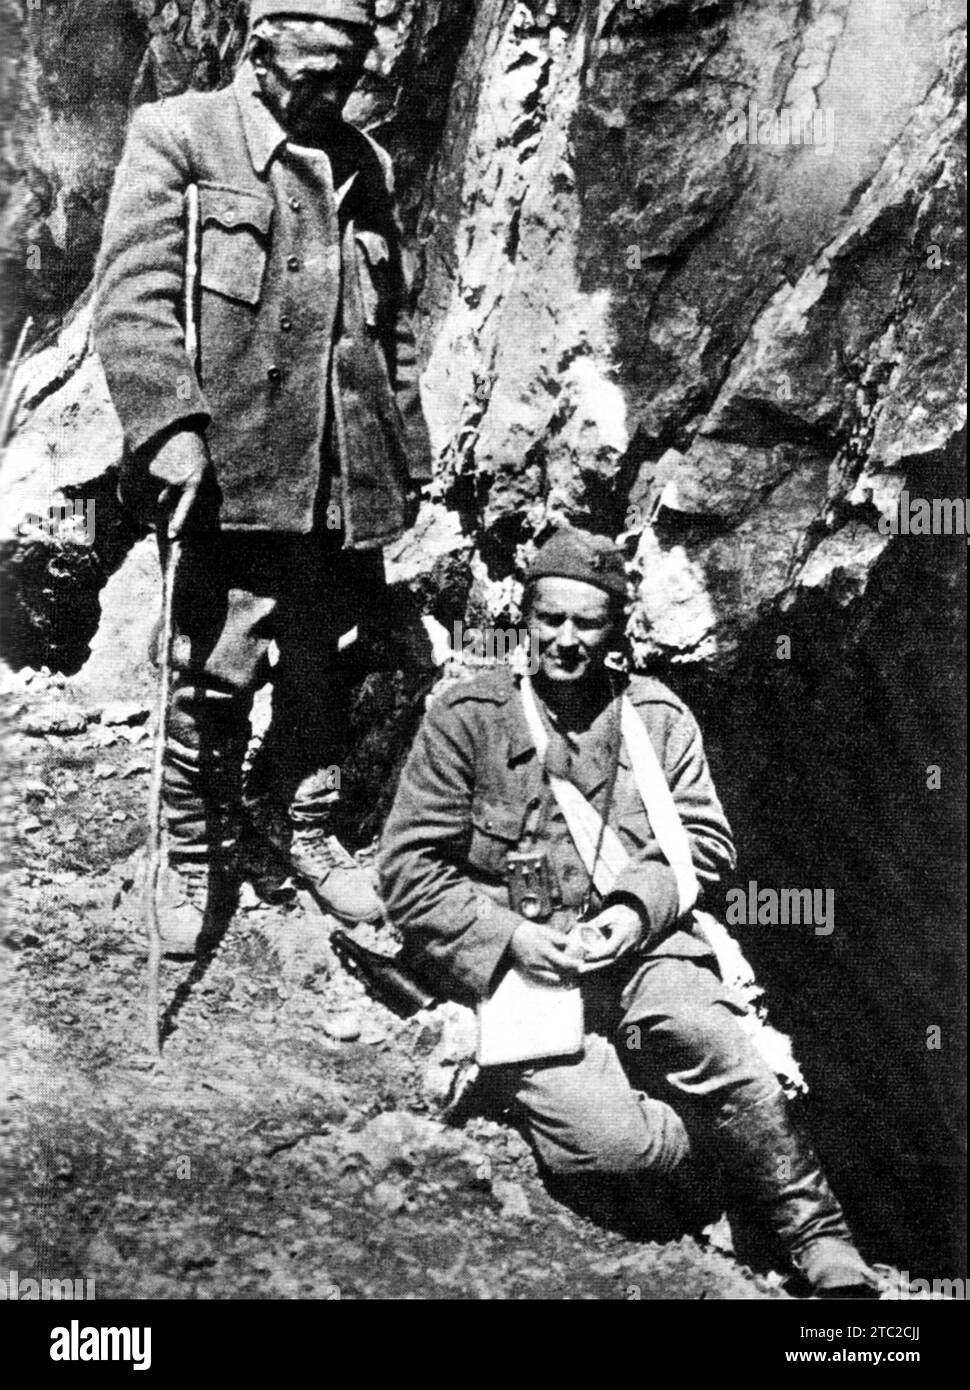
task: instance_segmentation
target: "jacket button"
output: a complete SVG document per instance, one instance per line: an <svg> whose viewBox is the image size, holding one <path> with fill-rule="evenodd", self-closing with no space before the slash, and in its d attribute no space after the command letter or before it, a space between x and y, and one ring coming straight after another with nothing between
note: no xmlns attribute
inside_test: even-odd
<svg viewBox="0 0 970 1390"><path fill-rule="evenodd" d="M287 266L289 270L296 271L300 269L300 262L299 257L292 255L287 260Z"/></svg>
<svg viewBox="0 0 970 1390"><path fill-rule="evenodd" d="M280 327L282 331L287 332L291 331L293 327L293 324L291 319L287 317L283 317L280 322Z"/></svg>
<svg viewBox="0 0 970 1390"><path fill-rule="evenodd" d="M282 378L282 371L275 365L269 368L267 372L267 377L270 382L275 384L280 382Z"/></svg>
<svg viewBox="0 0 970 1390"><path fill-rule="evenodd" d="M301 200L294 196L289 198L289 206L293 211L298 212L302 209L302 204Z"/></svg>

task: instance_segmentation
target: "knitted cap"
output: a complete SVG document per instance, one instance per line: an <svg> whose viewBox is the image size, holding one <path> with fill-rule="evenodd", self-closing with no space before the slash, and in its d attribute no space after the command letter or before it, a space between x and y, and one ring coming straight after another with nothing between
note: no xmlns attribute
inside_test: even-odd
<svg viewBox="0 0 970 1390"><path fill-rule="evenodd" d="M540 547L525 576L527 584L548 577L566 578L587 583L623 600L627 598L627 583L623 556L614 543L607 538L565 525Z"/></svg>
<svg viewBox="0 0 970 1390"><path fill-rule="evenodd" d="M373 28L376 21L376 0L251 0L249 19L251 24L268 17L285 15L310 19L340 21L357 24Z"/></svg>

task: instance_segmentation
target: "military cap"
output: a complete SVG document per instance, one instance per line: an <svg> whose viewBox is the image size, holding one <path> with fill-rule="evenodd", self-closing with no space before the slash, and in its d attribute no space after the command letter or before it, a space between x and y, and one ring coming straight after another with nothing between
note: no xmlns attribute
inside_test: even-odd
<svg viewBox="0 0 970 1390"><path fill-rule="evenodd" d="M530 584L541 578L566 578L590 584L622 600L627 598L627 583L623 556L615 544L606 537L586 532L570 526L563 526L540 547L525 576L526 583Z"/></svg>
<svg viewBox="0 0 970 1390"><path fill-rule="evenodd" d="M376 21L376 0L251 0L249 22L254 25L258 20L274 16L290 16L311 19L339 21L357 24L373 28Z"/></svg>

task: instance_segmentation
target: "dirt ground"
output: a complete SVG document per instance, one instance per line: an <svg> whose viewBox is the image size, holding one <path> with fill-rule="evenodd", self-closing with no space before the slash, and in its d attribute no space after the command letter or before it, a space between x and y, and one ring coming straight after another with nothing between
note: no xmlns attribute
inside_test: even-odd
<svg viewBox="0 0 970 1390"><path fill-rule="evenodd" d="M22 1278L95 1278L98 1298L785 1299L780 1277L755 1275L735 1262L723 1238L681 1235L659 1243L622 1233L577 1213L549 1194L520 1135L495 1119L474 1117L459 1127L443 1123L423 1079L442 1032L436 1011L402 1022L376 1002L335 962L326 944L329 923L307 899L285 907L266 907L248 888L230 929L207 966L165 961L161 974L166 1033L162 1067L153 1070L144 1048L144 964L137 896L131 886L144 836L151 747L147 709L131 706L78 709L60 677L4 676L2 831L3 990L5 999L1 1260Z"/></svg>

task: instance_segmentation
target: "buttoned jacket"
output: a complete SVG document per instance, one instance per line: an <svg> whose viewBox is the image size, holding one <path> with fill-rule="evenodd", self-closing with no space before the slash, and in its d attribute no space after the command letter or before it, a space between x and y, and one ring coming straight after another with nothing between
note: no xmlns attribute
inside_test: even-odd
<svg viewBox="0 0 970 1390"><path fill-rule="evenodd" d="M488 995L521 917L509 907L505 865L510 852L539 850L546 855L554 885L554 926L570 931L589 888L589 877L549 787L524 715L515 678L508 668L500 667L454 684L431 704L405 766L383 835L378 863L383 897L393 923L404 933L406 958L436 990L465 1003ZM653 743L690 841L695 871L705 892L735 863L732 834L712 781L699 728L686 706L658 680L633 676L626 690ZM615 897L635 903L647 925L639 953L709 958L709 944L695 931L691 914L680 914L676 878L654 836L623 744L608 819L631 859L615 884ZM615 754L610 706L593 721L583 757L571 769L570 777L601 814L606 813Z"/></svg>
<svg viewBox="0 0 970 1390"><path fill-rule="evenodd" d="M136 110L114 184L96 277L94 339L126 437L128 482L136 486L151 442L181 422L204 428L221 495L220 524L226 528L307 533L314 527L322 471L339 471L346 545L361 548L387 543L403 530L405 490L430 476L430 450L419 398L414 341L408 314L390 159L371 139L340 121L325 151L293 146L262 99L255 71L244 62L230 88L213 93L183 95ZM185 353L182 314L186 246L185 193L190 183L198 184L201 222L200 373Z"/></svg>

